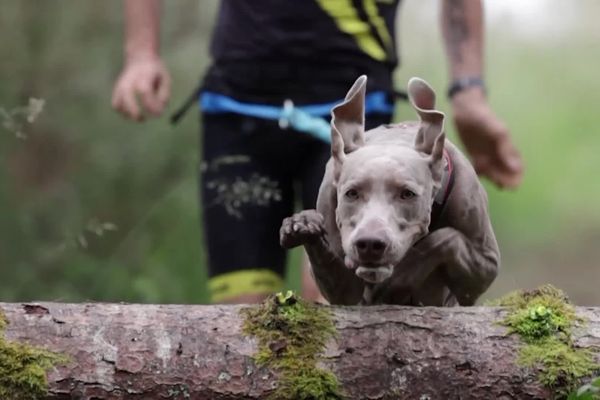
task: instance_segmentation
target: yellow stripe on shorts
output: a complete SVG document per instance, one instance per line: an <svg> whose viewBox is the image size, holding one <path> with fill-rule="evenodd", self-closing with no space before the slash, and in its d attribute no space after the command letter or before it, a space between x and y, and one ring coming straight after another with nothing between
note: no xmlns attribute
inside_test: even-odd
<svg viewBox="0 0 600 400"><path fill-rule="evenodd" d="M269 294L281 291L284 285L283 279L276 273L268 269L250 269L248 270L243 270L222 274L209 279L208 284L212 302L214 303L242 295L263 294Z"/></svg>

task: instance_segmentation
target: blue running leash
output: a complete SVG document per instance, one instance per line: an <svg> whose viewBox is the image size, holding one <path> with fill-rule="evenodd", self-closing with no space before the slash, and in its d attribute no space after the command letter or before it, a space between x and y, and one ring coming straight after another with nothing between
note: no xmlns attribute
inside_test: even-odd
<svg viewBox="0 0 600 400"><path fill-rule="evenodd" d="M331 110L338 102L300 106L295 106L291 100L285 100L283 107L270 105L241 102L224 95L212 92L201 92L200 97L200 106L203 112L209 114L214 114L228 112L265 119L278 121L282 129L292 128L297 131L304 132L318 139L330 143L330 124L324 117L329 116ZM367 95L365 99L365 113L393 113L394 106L387 101L387 95L383 92L374 92Z"/></svg>

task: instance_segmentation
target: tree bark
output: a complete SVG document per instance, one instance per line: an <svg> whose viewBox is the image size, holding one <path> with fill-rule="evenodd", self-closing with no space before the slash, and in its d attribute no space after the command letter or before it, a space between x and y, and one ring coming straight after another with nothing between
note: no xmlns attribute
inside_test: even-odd
<svg viewBox="0 0 600 400"><path fill-rule="evenodd" d="M209 306L39 303L26 304L0 303L0 307L9 322L5 332L6 340L26 342L68 355L72 359L69 364L57 367L48 373L49 385L48 399L264 399L278 382L276 372L256 367L251 357L256 352L256 341L241 333L240 306ZM332 308L339 337L328 345L321 364L336 374L348 399L544 399L551 396L538 382L535 371L522 369L515 363L520 340L498 324L505 312L501 309L485 307L457 308L417 308L394 306ZM578 315L587 319L587 325L574 334L576 346L600 349L600 309L577 308Z"/></svg>

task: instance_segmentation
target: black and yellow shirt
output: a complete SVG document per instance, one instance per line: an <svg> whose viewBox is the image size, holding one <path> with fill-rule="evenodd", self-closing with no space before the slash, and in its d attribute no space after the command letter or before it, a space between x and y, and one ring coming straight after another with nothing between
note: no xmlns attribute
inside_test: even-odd
<svg viewBox="0 0 600 400"><path fill-rule="evenodd" d="M392 72L398 62L394 28L399 0L221 0L219 12L211 46L213 63L206 77L204 89L221 93L241 100L280 103L287 97L300 104L333 101L341 97L360 74L367 74L369 78L369 90L379 90L390 91Z"/></svg>

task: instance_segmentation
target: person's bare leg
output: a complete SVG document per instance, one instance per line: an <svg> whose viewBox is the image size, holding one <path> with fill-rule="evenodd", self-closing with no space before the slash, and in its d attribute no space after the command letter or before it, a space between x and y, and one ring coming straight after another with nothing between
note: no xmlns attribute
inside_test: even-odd
<svg viewBox="0 0 600 400"><path fill-rule="evenodd" d="M310 262L307 255L305 251L303 251L302 262L302 297L307 300L316 302L324 304L328 304L327 300L323 297L316 283L313 275L311 271L311 267Z"/></svg>

